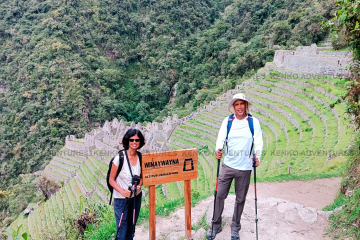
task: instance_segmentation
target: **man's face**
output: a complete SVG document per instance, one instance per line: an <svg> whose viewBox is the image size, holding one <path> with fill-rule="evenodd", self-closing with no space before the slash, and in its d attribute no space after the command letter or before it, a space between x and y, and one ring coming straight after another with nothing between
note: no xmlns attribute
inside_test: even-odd
<svg viewBox="0 0 360 240"><path fill-rule="evenodd" d="M239 116L244 116L246 113L246 101L240 100L238 100L234 102L233 107L234 105L235 114Z"/></svg>

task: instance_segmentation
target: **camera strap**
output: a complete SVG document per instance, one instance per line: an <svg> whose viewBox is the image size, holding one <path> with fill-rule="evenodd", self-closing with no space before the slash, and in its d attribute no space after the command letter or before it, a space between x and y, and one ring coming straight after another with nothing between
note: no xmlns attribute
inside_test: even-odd
<svg viewBox="0 0 360 240"><path fill-rule="evenodd" d="M126 157L129 169L129 170L131 174L132 179L133 177L133 175L130 162L129 163L129 158L127 154L127 153L126 149L124 152L125 152Z"/></svg>

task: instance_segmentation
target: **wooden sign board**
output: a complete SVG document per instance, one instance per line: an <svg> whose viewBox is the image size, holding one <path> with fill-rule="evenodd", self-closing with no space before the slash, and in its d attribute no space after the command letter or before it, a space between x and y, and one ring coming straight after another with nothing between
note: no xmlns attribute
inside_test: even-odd
<svg viewBox="0 0 360 240"><path fill-rule="evenodd" d="M170 151L158 152L147 153L142 155L142 171L143 185L148 186L168 183L173 182L195 179L198 177L198 150L194 148L195 149L187 149Z"/></svg>

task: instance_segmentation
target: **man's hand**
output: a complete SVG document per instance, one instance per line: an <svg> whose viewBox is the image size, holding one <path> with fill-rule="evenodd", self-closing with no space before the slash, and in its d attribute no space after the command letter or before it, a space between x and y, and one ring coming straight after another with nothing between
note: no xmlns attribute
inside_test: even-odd
<svg viewBox="0 0 360 240"><path fill-rule="evenodd" d="M216 159L221 159L222 158L223 150L219 151L221 150L217 150L215 154Z"/></svg>
<svg viewBox="0 0 360 240"><path fill-rule="evenodd" d="M257 156L256 158L256 162L255 166L257 167L259 164L259 160ZM252 162L253 164L253 156L251 156Z"/></svg>

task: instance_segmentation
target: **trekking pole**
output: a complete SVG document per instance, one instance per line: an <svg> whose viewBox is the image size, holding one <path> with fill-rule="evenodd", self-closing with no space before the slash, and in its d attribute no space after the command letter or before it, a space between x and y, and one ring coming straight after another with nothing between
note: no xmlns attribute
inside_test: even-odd
<svg viewBox="0 0 360 240"><path fill-rule="evenodd" d="M256 182L256 155L257 154L253 153L253 160L254 176L254 180L255 196L255 215L256 231L256 239L258 240L258 227L257 222L258 224L257 211L257 199Z"/></svg>
<svg viewBox="0 0 360 240"><path fill-rule="evenodd" d="M119 223L119 225L117 229L115 240L117 240L118 234L120 227L123 216L123 212L121 215L121 217Z"/></svg>
<svg viewBox="0 0 360 240"><path fill-rule="evenodd" d="M134 238L135 234L135 206L136 202L135 198L136 198L137 185L134 185L134 199L133 214L133 231L132 235Z"/></svg>
<svg viewBox="0 0 360 240"><path fill-rule="evenodd" d="M216 201L217 195L218 179L219 175L219 171L221 158L216 160L218 161L218 164L217 171L216 186L214 194L214 208L213 212L212 223L211 234L213 234L213 227L215 212ZM219 149L217 150L221 151L224 149Z"/></svg>

